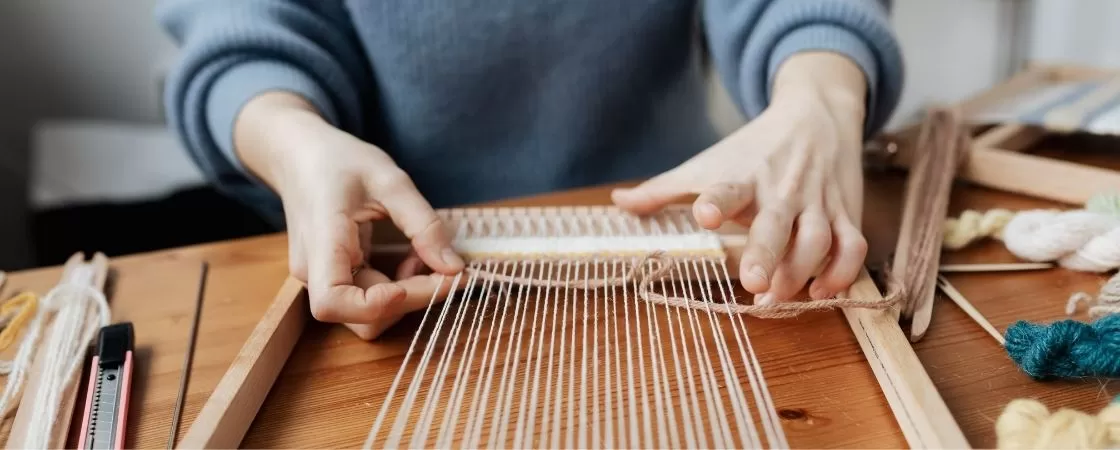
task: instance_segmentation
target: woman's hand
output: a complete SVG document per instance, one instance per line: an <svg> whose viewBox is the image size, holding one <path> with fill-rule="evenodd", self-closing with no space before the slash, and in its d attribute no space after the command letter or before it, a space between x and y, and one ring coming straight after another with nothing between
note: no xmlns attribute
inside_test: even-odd
<svg viewBox="0 0 1120 450"><path fill-rule="evenodd" d="M637 214L649 214L687 194L699 194L692 208L697 222L710 230L731 219L750 227L748 246L741 259L740 279L745 289L756 294L756 303L761 304L788 300L801 291L811 277L818 275L808 291L813 299L827 298L847 289L856 279L866 258L867 244L860 230L863 198L861 152L865 107L866 81L859 67L842 56L824 52L798 54L785 61L774 82L770 106L747 125L683 164L632 189L620 189L612 194L616 204Z"/></svg>
<svg viewBox="0 0 1120 450"><path fill-rule="evenodd" d="M345 323L363 339L373 339L408 312L426 307L439 289L441 298L449 288L450 280L440 283L438 277L417 274L418 267L424 265L439 273L450 275L462 271L464 263L453 251L441 221L407 176L383 151L331 126L302 98L289 93L275 92L264 94L250 101L239 116L235 129L235 145L239 158L250 171L277 192L282 200L288 229L290 270L292 275L307 284L312 315L319 321ZM394 282L387 276L363 265L371 242L372 220L390 219L411 241L415 254L423 263L412 260Z"/></svg>

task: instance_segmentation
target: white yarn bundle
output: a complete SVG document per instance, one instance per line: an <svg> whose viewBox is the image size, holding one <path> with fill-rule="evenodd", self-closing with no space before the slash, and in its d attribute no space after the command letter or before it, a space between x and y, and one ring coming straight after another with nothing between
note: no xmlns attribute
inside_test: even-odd
<svg viewBox="0 0 1120 450"><path fill-rule="evenodd" d="M1004 226L1000 235L1008 250L1020 258L1031 261L1042 262L1056 261L1061 266L1072 270L1101 273L1120 268L1120 216L1116 215L1085 210L1064 211L1035 210L1019 212Z"/></svg>
<svg viewBox="0 0 1120 450"><path fill-rule="evenodd" d="M8 375L7 385L0 399L0 411L5 417L20 402L23 383L32 364L40 338L44 339L45 356L35 392L28 392L29 402L19 405L33 410L23 441L25 448L48 448L64 393L69 389L75 374L83 364L87 347L101 327L107 326L110 319L109 306L103 293L92 286L94 272L91 267L83 265L74 269L66 281L59 284L44 297L35 316L31 321L14 360L0 366L0 371ZM44 332L44 324L49 322L50 326Z"/></svg>

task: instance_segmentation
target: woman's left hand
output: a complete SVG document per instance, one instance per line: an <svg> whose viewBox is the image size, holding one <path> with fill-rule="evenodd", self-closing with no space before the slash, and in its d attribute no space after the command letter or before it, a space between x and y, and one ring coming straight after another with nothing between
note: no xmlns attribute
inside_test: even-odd
<svg viewBox="0 0 1120 450"><path fill-rule="evenodd" d="M841 55L821 52L797 54L786 61L775 78L770 106L753 120L712 147L675 168L631 189L618 189L611 195L618 206L637 214L650 214L686 195L696 194L692 212L700 226L714 230L730 219L750 228L748 242L740 263L740 279L745 289L755 294L757 305L790 300L815 276L808 292L813 299L827 298L846 290L861 273L868 245L860 229L863 197L862 150L866 80L859 68Z"/></svg>

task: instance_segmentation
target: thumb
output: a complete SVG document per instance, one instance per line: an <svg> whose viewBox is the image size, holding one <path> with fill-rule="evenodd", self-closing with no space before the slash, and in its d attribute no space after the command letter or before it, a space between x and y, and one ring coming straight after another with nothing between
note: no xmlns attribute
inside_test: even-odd
<svg viewBox="0 0 1120 450"><path fill-rule="evenodd" d="M362 258L358 237L358 225L344 214L320 214L308 242L308 292L312 315L321 322L336 322L367 323L378 318L381 312L380 304L403 297L405 293L400 287L392 284L382 284L370 287L368 292L354 283L353 268L361 264ZM372 302L367 299L367 295L379 301Z"/></svg>
<svg viewBox="0 0 1120 450"><path fill-rule="evenodd" d="M445 225L430 205L419 192L410 178L397 168L383 172L395 174L385 180L371 182L372 188L370 195L388 211L390 218L411 242L421 260L437 272L448 275L462 271L466 264L453 249L451 239L446 230Z"/></svg>
<svg viewBox="0 0 1120 450"><path fill-rule="evenodd" d="M701 186L693 175L694 171L685 165L676 168L650 179L633 188L624 188L616 189L611 193L612 201L619 207L633 214L642 215L652 214L677 200L690 194L698 194Z"/></svg>

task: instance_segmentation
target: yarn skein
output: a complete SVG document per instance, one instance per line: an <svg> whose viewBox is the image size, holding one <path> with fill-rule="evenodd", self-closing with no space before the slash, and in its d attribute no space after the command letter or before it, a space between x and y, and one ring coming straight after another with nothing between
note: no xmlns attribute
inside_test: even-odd
<svg viewBox="0 0 1120 450"><path fill-rule="evenodd" d="M15 340L18 335L35 314L38 306L38 297L32 292L24 292L6 301L0 308L0 321L4 322L0 335L0 351L6 350ZM3 373L1 368L0 373Z"/></svg>
<svg viewBox="0 0 1120 450"><path fill-rule="evenodd" d="M1016 212L1004 209L994 209L983 212L969 210L964 212L958 218L946 220L943 235L943 249L957 250L984 238L1002 240L1009 251L1022 259L1035 262L1056 262L1061 266L1072 270L1101 273L1120 268L1120 194L1103 194L1095 196L1087 202L1085 209L1068 211L1052 210L1031 210Z"/></svg>
<svg viewBox="0 0 1120 450"><path fill-rule="evenodd" d="M1088 312L1089 318L1094 320L1109 314L1120 314L1120 271L1109 279L1102 287L1096 298L1084 292L1078 292L1072 295L1068 301L1066 311L1067 315L1072 315L1076 312L1077 308L1080 303L1086 303L1090 305Z"/></svg>
<svg viewBox="0 0 1120 450"><path fill-rule="evenodd" d="M996 425L997 448L1010 450L1039 449L1096 449L1117 448L1120 444L1120 395L1114 401L1095 416L1071 409L1064 408L1052 413L1041 403L1032 399L1016 399L1008 404L997 420Z"/></svg>
<svg viewBox="0 0 1120 450"><path fill-rule="evenodd" d="M946 220L942 247L952 250L958 250L984 238L1002 239L1002 231L1009 221L1015 217L1015 213L1006 209L994 209L982 212L971 210L966 210L957 218L950 218Z"/></svg>
<svg viewBox="0 0 1120 450"><path fill-rule="evenodd" d="M1005 333L1005 348L1010 358L1027 374L1033 378L1041 380L1064 378L1099 377L1120 378L1120 315L1110 314L1091 323L1069 320L1064 320L1045 325L1022 321L1012 324Z"/></svg>
<svg viewBox="0 0 1120 450"><path fill-rule="evenodd" d="M1120 191L1097 195L1086 202L1085 209L1088 211L1120 216Z"/></svg>
<svg viewBox="0 0 1120 450"><path fill-rule="evenodd" d="M1018 213L1003 229L1002 238L1008 250L1020 258L1034 262L1057 261L1059 265L1072 270L1103 273L1120 267L1120 216L1080 210L1063 212L1045 211L1026 211Z"/></svg>

